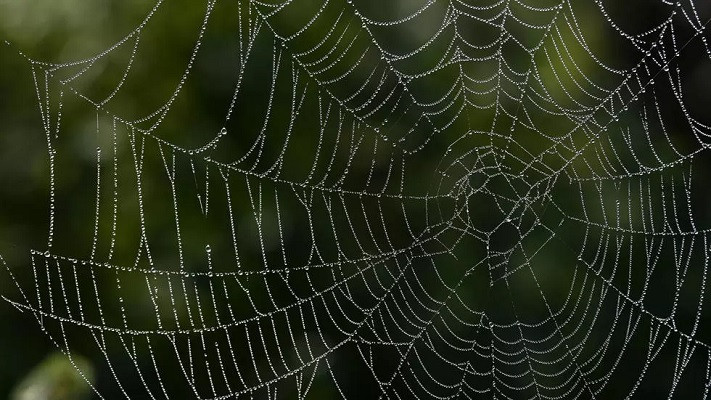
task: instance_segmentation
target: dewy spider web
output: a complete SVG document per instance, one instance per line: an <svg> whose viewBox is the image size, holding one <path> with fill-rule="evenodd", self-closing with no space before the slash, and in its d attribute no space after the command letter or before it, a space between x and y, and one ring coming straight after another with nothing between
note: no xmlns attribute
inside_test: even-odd
<svg viewBox="0 0 711 400"><path fill-rule="evenodd" d="M103 374L91 385L98 398L531 398L706 397L711 383L711 305L708 298L709 228L708 151L711 129L697 80L710 80L709 9L690 0L639 4L592 1L473 0L389 2L359 0L285 1L209 0L195 16L195 3L161 0L120 40L89 58L54 64L21 52L34 83L47 147L48 212L46 242L34 245L23 265L6 265L16 289L2 298L31 317L71 361L76 353L92 357ZM184 60L174 72L150 69L173 46ZM189 30L169 22L193 18Z"/></svg>

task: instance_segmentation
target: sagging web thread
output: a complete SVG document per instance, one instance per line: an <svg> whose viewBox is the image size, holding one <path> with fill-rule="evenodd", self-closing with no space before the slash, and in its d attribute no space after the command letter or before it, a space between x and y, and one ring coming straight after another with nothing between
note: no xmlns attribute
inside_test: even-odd
<svg viewBox="0 0 711 400"><path fill-rule="evenodd" d="M34 81L49 158L49 218L47 247L30 251L31 280L14 277L19 294L2 298L36 318L42 330L69 356L88 343L111 377L93 388L98 398L167 398L316 397L324 393L345 398L374 395L386 398L605 398L653 392L668 395L707 397L711 374L706 283L710 247L704 216L704 164L711 128L686 107L687 53L696 64L711 59L707 25L694 1L660 4L665 15L640 34L628 34L603 1L433 1L372 6L358 1L286 2L208 0L181 73L168 80L173 86L151 111L117 110L112 107L128 88L140 62L152 56L139 51L155 20L177 5L160 0L128 35L95 56L68 63L49 63L25 56ZM229 21L234 45L226 100L207 106L211 129L180 124L187 85L204 71L197 70L208 43L225 32L210 32L214 20ZM589 43L595 23L634 55L626 64ZM96 121L87 138L96 151L87 157L71 143L82 120ZM122 67L108 90L97 88L102 63L118 59ZM81 223L64 218L73 202L92 205ZM88 172L79 183L70 176ZM230 63L217 58L204 64Z"/></svg>

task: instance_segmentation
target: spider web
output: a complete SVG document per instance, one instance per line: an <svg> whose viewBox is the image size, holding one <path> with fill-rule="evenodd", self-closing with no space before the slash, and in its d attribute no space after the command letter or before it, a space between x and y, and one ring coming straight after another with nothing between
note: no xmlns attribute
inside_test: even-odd
<svg viewBox="0 0 711 400"><path fill-rule="evenodd" d="M702 81L710 79L709 8L692 1L617 4L599 1L454 0L387 3L361 0L165 2L153 4L127 35L91 56L70 62L46 62L21 52L32 79L47 150L48 212L45 240L28 251L27 264L6 266L17 289L2 298L38 321L40 329L72 360L74 354L89 355L105 371L96 383L86 379L99 398L502 398L706 397L711 383L711 331L707 288L711 194L706 183L711 132ZM152 62L173 53L175 70L159 70ZM189 19L190 30L169 21Z"/></svg>

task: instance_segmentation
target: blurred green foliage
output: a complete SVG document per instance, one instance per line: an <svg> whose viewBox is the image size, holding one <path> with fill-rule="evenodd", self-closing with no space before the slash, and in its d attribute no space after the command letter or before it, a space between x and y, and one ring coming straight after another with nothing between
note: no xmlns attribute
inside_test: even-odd
<svg viewBox="0 0 711 400"><path fill-rule="evenodd" d="M85 358L74 355L71 360L65 355L61 353L53 353L32 369L22 381L13 390L10 400L79 400L89 398L90 390L87 382L91 383L94 379L93 367Z"/></svg>

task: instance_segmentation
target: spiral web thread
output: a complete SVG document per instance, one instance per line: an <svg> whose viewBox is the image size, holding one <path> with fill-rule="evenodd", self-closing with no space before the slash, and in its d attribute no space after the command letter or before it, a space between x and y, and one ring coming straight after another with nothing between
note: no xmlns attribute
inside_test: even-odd
<svg viewBox="0 0 711 400"><path fill-rule="evenodd" d="M69 358L89 348L109 377L91 385L98 398L316 398L320 396L404 398L615 398L653 393L662 397L705 398L711 383L711 357L708 294L709 218L704 176L711 129L688 105L689 73L711 60L708 25L698 2L654 3L664 15L651 17L644 32L627 33L620 13L601 1L464 0L387 3L359 1L207 1L196 30L162 38L161 47L188 37L192 46L178 75L153 71L151 81L169 88L147 112L114 108L152 56L141 47L161 14L180 12L180 3L159 1L127 36L90 58L58 64L25 57L34 80L49 159L49 215L46 247L30 251L31 280L13 275L18 292L2 298L38 320L39 326ZM212 65L228 65L223 97L206 106L207 125L182 124L181 102L191 101L185 89ZM213 39L227 34L232 41L228 51L204 49ZM81 222L66 217L73 204L85 205ZM108 60L121 72L104 77ZM601 36L615 45L600 47Z"/></svg>

